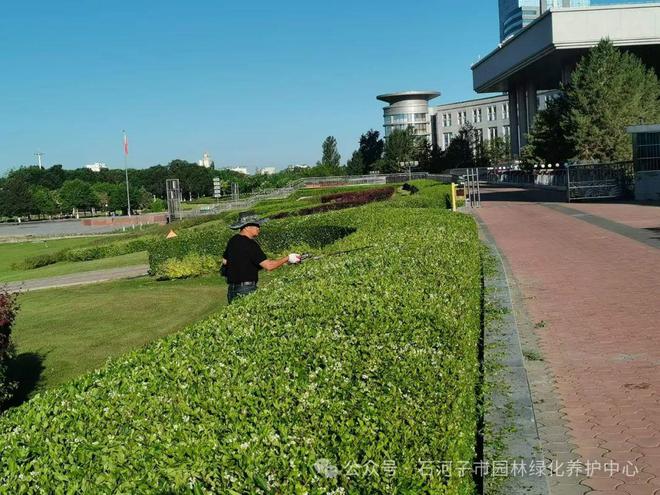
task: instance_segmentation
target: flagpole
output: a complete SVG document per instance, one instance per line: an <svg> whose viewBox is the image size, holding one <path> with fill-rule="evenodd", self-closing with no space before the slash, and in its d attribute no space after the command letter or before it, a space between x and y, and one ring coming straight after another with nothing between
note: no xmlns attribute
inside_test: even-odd
<svg viewBox="0 0 660 495"><path fill-rule="evenodd" d="M123 132L124 140L124 158L125 176L126 184L127 206L127 211L129 218L131 215L131 207L130 196L129 183L127 167L128 149L128 144L127 137L125 129Z"/></svg>

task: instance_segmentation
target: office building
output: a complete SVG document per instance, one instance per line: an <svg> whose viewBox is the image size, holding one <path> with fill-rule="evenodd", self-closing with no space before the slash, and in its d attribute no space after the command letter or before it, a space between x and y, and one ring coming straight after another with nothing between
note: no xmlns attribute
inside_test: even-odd
<svg viewBox="0 0 660 495"><path fill-rule="evenodd" d="M198 165L204 167L204 168L213 169L214 167L214 162L208 152L204 152L202 160L198 160Z"/></svg>
<svg viewBox="0 0 660 495"><path fill-rule="evenodd" d="M377 96L378 100L388 103L389 105L383 109L384 115L384 135L386 139L394 130L402 130L412 126L416 135L426 138L429 142L433 141L433 131L431 119L429 112L429 101L439 96L440 92L430 91L409 91L405 92L391 93Z"/></svg>
<svg viewBox="0 0 660 495"><path fill-rule="evenodd" d="M509 100L508 95L500 95L458 102L443 104L431 107L428 102L438 96L439 92L423 91L408 91L378 96L380 101L394 102L384 109L384 126L386 139L392 131L412 126L416 135L426 138L431 144L445 150L457 135L462 127L469 123L474 127L483 140L498 138L510 139ZM537 105L544 109L548 100L554 96L557 92L544 92L539 94Z"/></svg>
<svg viewBox="0 0 660 495"><path fill-rule="evenodd" d="M644 4L600 6L593 0L590 7L576 8L551 8L511 38L500 44L491 52L472 66L474 90L478 93L507 92L509 100L512 154L518 156L522 147L527 143L527 135L530 131L536 114L540 108L538 98L539 92L555 90L570 80L571 75L579 60L603 39L608 38L615 45L640 57L644 63L660 74L660 2Z"/></svg>

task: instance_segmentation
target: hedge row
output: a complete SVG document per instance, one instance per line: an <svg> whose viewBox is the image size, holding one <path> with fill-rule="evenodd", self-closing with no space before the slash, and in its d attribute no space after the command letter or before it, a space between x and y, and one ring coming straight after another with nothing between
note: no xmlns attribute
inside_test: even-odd
<svg viewBox="0 0 660 495"><path fill-rule="evenodd" d="M293 216L304 216L360 206L376 201L383 201L389 199L396 190L392 187L378 189L355 191L325 195L320 198L322 204L304 208L300 208L290 211L280 212L271 216L272 219L276 219L287 218Z"/></svg>
<svg viewBox="0 0 660 495"><path fill-rule="evenodd" d="M123 255L147 250L148 247L155 238L151 236L128 240L118 241L78 248L65 249L54 253L40 255L29 257L19 263L13 265L13 269L33 269L61 262L72 262L87 261Z"/></svg>
<svg viewBox="0 0 660 495"><path fill-rule="evenodd" d="M209 263L207 256L219 262L228 241L237 232L225 227L217 229L208 229L185 232L172 239L158 239L149 244L149 262L151 274L163 279L197 275L211 272L220 266ZM275 221L264 224L258 240L265 252L271 255L283 255L285 250L300 252L319 248L351 233L353 229L343 226L317 225L302 218L288 221ZM190 264L196 260L204 261L194 270ZM192 253L202 257L189 257Z"/></svg>
<svg viewBox="0 0 660 495"><path fill-rule="evenodd" d="M331 225L358 229L332 246L333 251L367 246L371 249L286 267L267 285L203 322L123 357L67 385L41 394L0 419L0 486L9 493L212 493L235 494L407 493L470 494L474 489L470 474L425 477L420 461L471 461L474 455L480 314L480 274L479 243L472 219L434 209L385 208L373 205L309 218L309 226ZM394 462L395 472L384 470Z"/></svg>
<svg viewBox="0 0 660 495"><path fill-rule="evenodd" d="M15 389L16 384L8 377L8 370L9 362L14 356L14 349L11 338L11 331L18 309L18 304L15 294L11 294L5 289L0 287L0 411L6 401L10 399Z"/></svg>
<svg viewBox="0 0 660 495"><path fill-rule="evenodd" d="M335 193L321 196L321 203L337 202L340 203L349 203L360 202L365 203L388 199L393 195L395 191L394 187L388 186L388 187L358 191L352 191Z"/></svg>

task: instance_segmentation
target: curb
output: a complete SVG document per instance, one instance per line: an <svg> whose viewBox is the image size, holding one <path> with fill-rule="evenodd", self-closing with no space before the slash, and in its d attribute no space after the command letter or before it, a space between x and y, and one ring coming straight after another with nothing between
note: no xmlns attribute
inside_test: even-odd
<svg viewBox="0 0 660 495"><path fill-rule="evenodd" d="M499 320L486 322L484 333L484 362L498 362L503 367L496 379L506 382L506 390L495 387L489 397L490 406L486 412L484 420L489 429L484 440L487 457L490 446L501 436L500 440L503 444L497 459L486 459L490 462L497 461L506 461L508 476L502 484L494 483L495 478L485 477L484 493L491 495L497 493L532 493L536 495L548 495L549 489L547 477L530 473L530 467L544 462L544 458L537 426L529 382L523 359L522 349L507 276L501 254L486 227L476 215L475 216L483 242L495 256L495 270L484 279L487 301L505 312ZM513 463L524 464L526 468L525 473L512 473Z"/></svg>

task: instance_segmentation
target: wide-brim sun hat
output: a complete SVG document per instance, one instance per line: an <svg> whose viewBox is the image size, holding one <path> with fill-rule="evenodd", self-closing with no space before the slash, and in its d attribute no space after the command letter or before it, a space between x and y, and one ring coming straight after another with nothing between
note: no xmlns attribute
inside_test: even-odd
<svg viewBox="0 0 660 495"><path fill-rule="evenodd" d="M266 218L262 218L257 215L247 212L239 213L238 221L228 227L235 230L239 230L249 225L253 225L260 226L265 223L270 219Z"/></svg>

